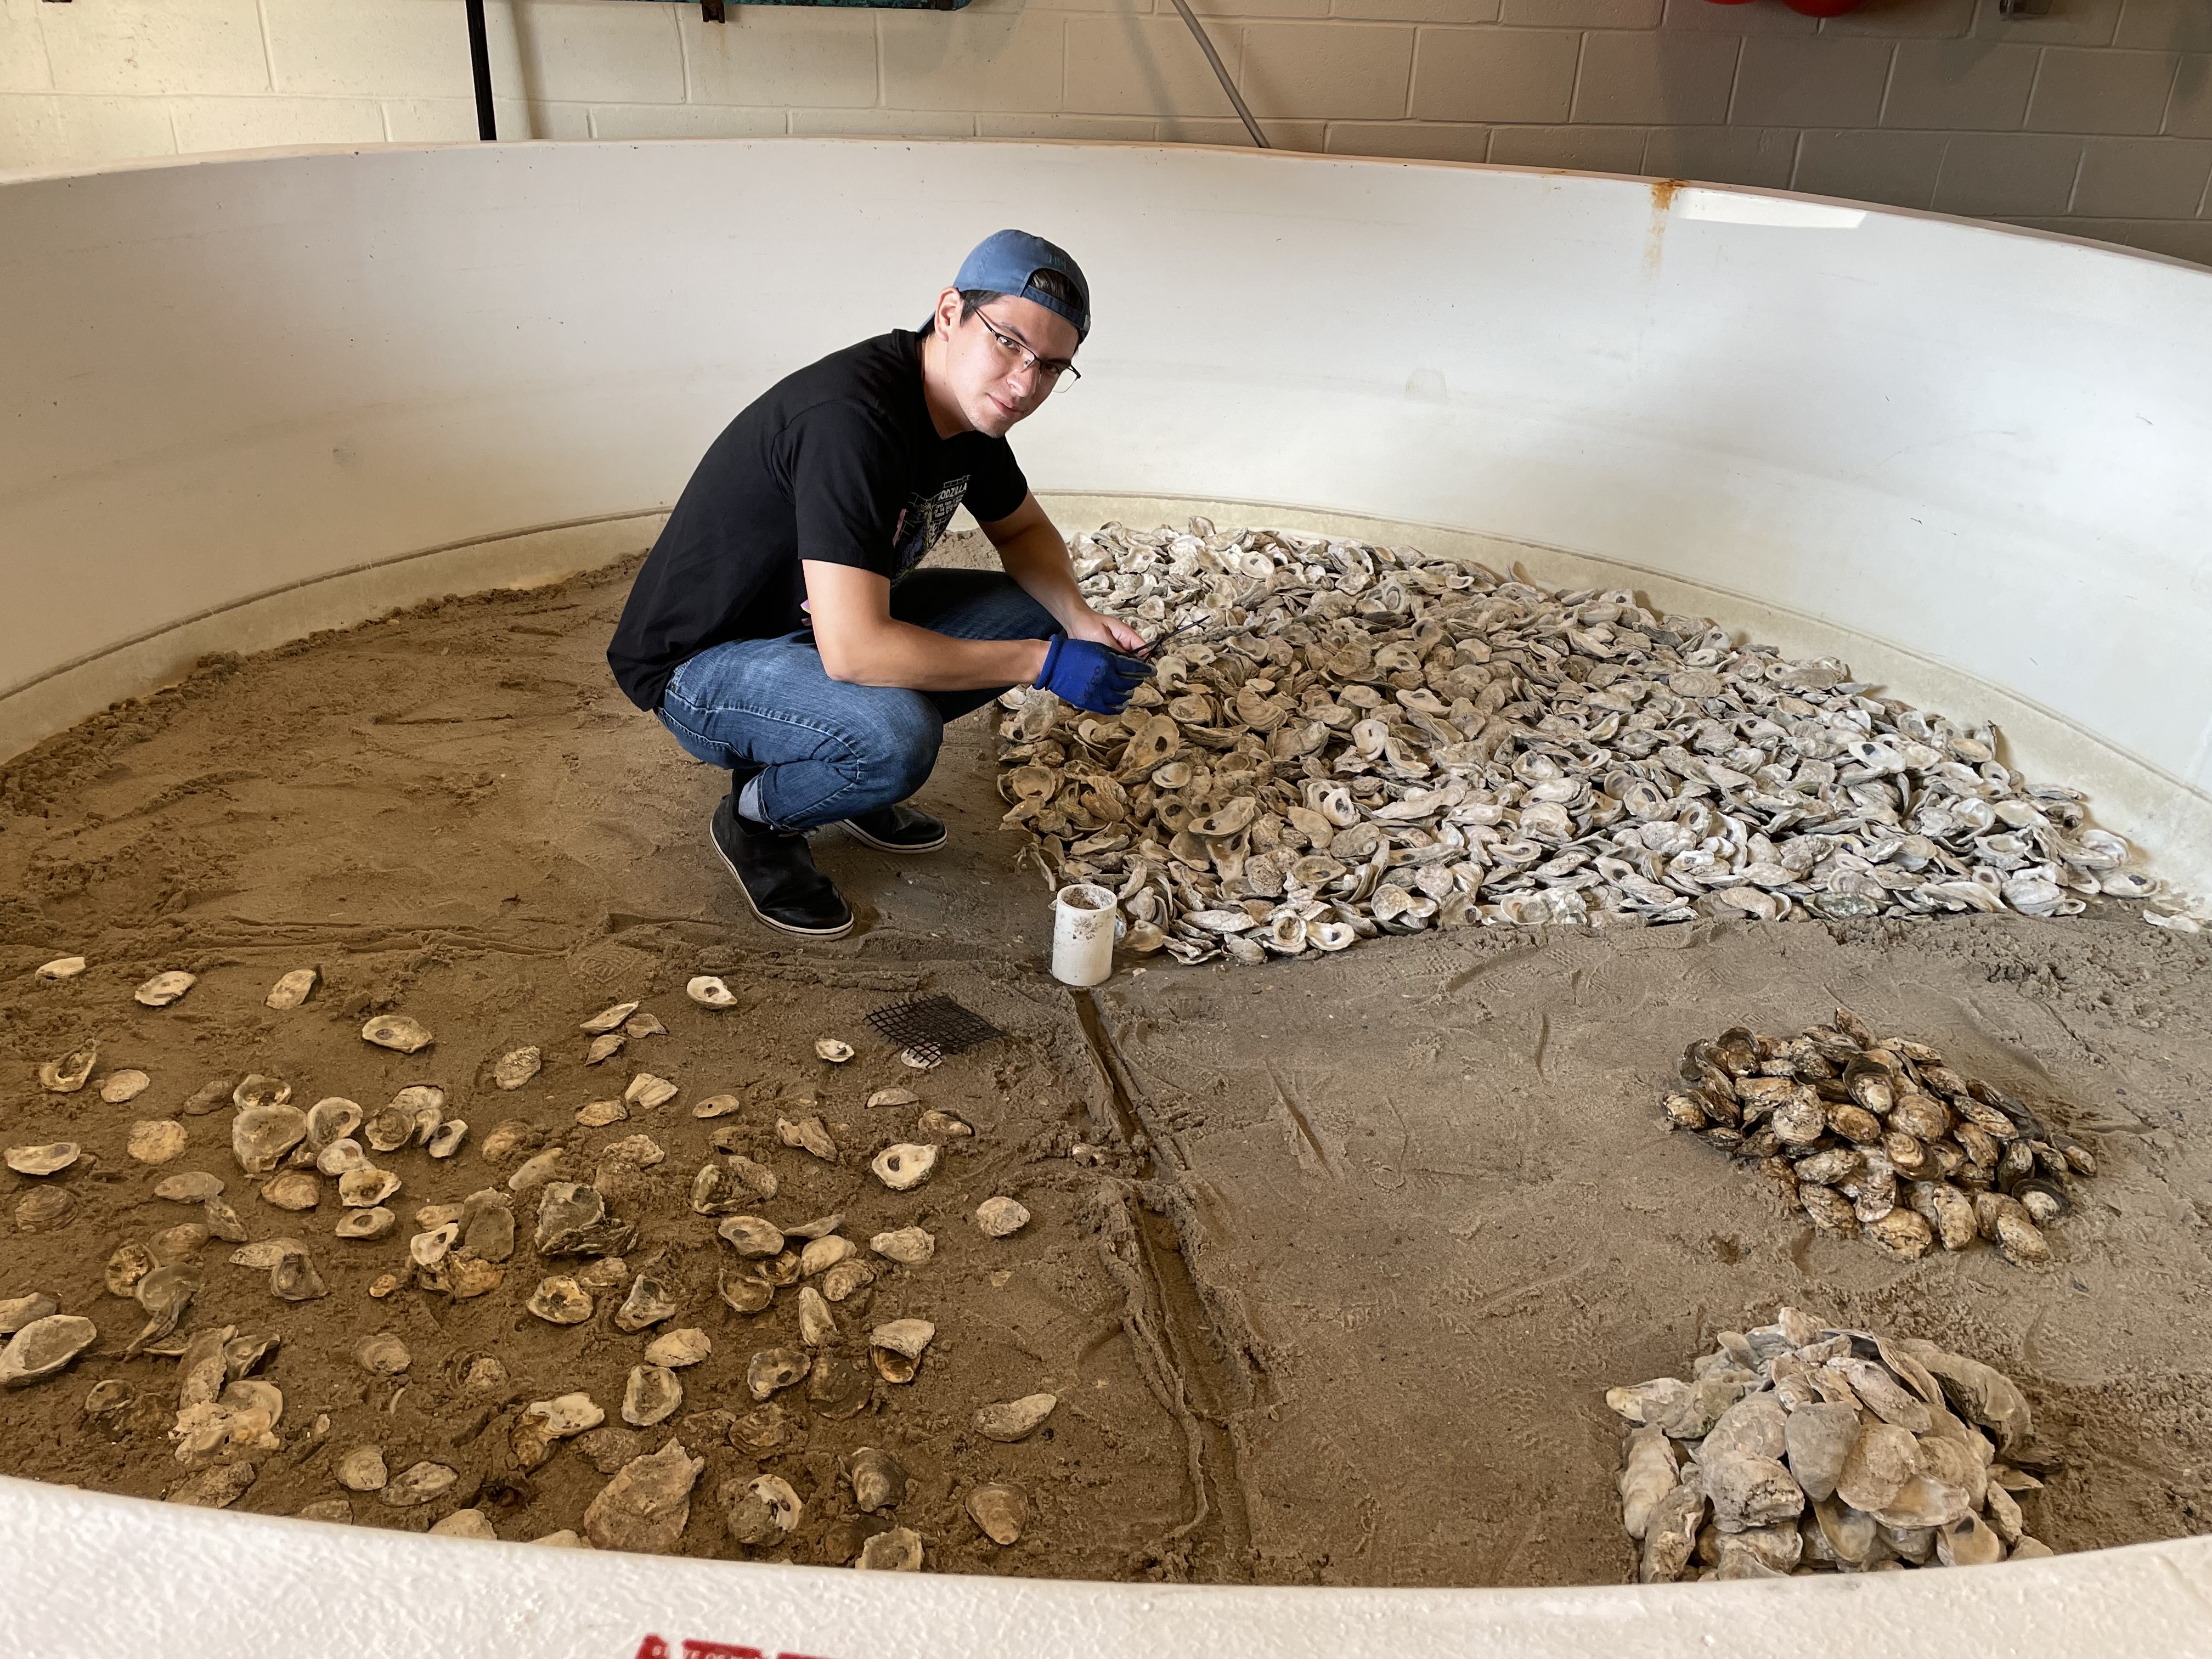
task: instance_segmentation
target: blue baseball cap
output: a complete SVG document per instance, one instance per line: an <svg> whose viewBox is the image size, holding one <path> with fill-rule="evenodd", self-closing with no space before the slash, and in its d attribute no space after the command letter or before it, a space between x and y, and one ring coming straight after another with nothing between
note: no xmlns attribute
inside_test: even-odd
<svg viewBox="0 0 2212 1659"><path fill-rule="evenodd" d="M988 290L1030 301L1063 317L1077 329L1079 338L1087 336L1090 316L1089 289L1079 266L1064 250L1041 238L1018 229L1004 229L987 237L967 255L954 281L955 289L963 292ZM1035 275L1049 270L1070 283L1077 297L1073 305L1031 284Z"/></svg>

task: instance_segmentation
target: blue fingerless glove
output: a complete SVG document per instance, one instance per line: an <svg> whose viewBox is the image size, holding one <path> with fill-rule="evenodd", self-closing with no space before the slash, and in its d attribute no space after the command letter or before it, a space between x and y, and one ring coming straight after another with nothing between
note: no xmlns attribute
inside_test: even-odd
<svg viewBox="0 0 2212 1659"><path fill-rule="evenodd" d="M1062 634L1051 636L1044 664L1034 684L1086 711L1109 715L1123 710L1133 689L1152 672L1152 665L1091 641L1075 640Z"/></svg>

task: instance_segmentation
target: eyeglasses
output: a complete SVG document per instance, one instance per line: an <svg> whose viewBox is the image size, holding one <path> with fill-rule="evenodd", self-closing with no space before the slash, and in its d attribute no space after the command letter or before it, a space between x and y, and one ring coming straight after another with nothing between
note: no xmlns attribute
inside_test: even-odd
<svg viewBox="0 0 2212 1659"><path fill-rule="evenodd" d="M1025 363L1034 367L1038 379L1048 388L1058 386L1063 375L1071 377L1070 384L1081 379L1080 373L1069 360L1043 358L1017 337L979 311L975 314L1003 356L1011 359L1015 368Z"/></svg>

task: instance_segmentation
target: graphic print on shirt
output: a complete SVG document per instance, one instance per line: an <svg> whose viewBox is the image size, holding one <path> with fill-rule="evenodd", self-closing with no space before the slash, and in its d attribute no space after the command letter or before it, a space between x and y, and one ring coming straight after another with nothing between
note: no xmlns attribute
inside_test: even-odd
<svg viewBox="0 0 2212 1659"><path fill-rule="evenodd" d="M893 537L893 549L896 562L895 580L915 566L942 537L963 501L970 480L967 475L947 480L928 496L915 495L901 513Z"/></svg>

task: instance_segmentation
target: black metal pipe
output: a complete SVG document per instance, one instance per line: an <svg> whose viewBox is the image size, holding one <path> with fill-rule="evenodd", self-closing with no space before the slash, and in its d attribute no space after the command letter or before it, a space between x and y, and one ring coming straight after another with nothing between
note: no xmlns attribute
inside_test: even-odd
<svg viewBox="0 0 2212 1659"><path fill-rule="evenodd" d="M475 98L480 140L495 141L497 136L492 93L486 23L483 0L465 0L465 6Z"/></svg>

